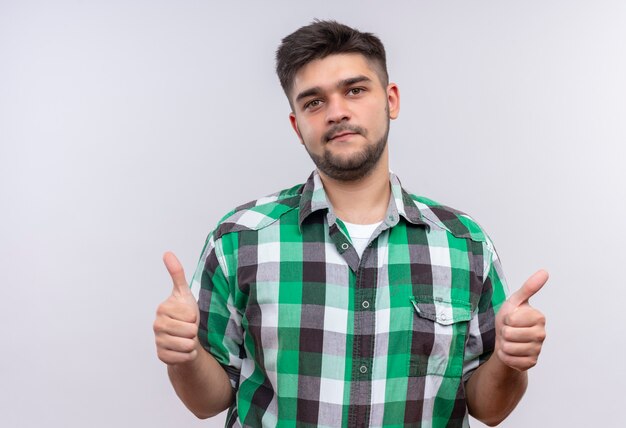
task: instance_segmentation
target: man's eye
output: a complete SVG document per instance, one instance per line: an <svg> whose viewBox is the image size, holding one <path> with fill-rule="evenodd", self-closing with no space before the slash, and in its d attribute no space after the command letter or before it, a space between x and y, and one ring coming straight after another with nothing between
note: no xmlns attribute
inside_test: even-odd
<svg viewBox="0 0 626 428"><path fill-rule="evenodd" d="M320 105L321 101L319 100L313 100L307 103L306 103L304 107L305 109L314 108Z"/></svg>
<svg viewBox="0 0 626 428"><path fill-rule="evenodd" d="M353 95L357 95L363 92L363 89L361 88L352 88L349 90L349 94Z"/></svg>

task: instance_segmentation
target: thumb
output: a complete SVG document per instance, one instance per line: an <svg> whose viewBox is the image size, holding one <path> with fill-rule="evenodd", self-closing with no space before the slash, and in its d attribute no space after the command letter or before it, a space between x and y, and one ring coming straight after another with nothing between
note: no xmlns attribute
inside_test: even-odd
<svg viewBox="0 0 626 428"><path fill-rule="evenodd" d="M171 252L166 252L163 256L163 261L172 279L173 283L173 289L172 294L175 296L183 296L190 293L189 287L186 280L183 268L181 264L175 255Z"/></svg>
<svg viewBox="0 0 626 428"><path fill-rule="evenodd" d="M514 306L512 307L517 307L525 303L542 288L549 278L548 272L544 270L539 270L529 277L522 287L512 294L508 301Z"/></svg>

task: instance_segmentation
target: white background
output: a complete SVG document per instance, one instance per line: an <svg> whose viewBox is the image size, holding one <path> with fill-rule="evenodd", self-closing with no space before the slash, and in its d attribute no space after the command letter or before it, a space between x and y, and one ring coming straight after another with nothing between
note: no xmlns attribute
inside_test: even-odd
<svg viewBox="0 0 626 428"><path fill-rule="evenodd" d="M162 363L156 358L152 330L155 308L172 289L160 255L173 249L191 274L207 234L221 216L236 205L305 180L313 166L287 123L288 106L274 73L274 52L282 37L315 18L332 18L380 36L387 48L390 76L401 89L402 111L390 134L391 165L408 189L470 213L492 234L513 290L540 266L550 270L551 280L532 302L548 316L548 336L539 365L531 370L528 394L503 427L614 427L623 423L626 340L623 309L626 296L626 174L624 170L626 134L626 1L397 1L233 2L168 1L0 1L0 386L0 427L206 427L221 426L224 416L198 422L175 397Z"/></svg>

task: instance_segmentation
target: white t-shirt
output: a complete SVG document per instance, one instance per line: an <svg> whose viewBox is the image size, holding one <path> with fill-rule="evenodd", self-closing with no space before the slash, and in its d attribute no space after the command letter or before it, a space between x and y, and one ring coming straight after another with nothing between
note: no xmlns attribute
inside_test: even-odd
<svg viewBox="0 0 626 428"><path fill-rule="evenodd" d="M355 249L360 257L361 258L364 251L371 237L374 232L382 222L382 221L372 224L365 224L367 225L349 223L342 220L347 229Z"/></svg>

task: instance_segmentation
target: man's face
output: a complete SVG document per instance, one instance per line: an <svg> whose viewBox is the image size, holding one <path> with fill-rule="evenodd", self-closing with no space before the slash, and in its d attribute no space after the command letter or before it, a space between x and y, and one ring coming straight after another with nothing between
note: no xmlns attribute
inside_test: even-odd
<svg viewBox="0 0 626 428"><path fill-rule="evenodd" d="M290 115L290 121L299 138L319 170L328 176L337 180L348 181L358 180L371 172L385 152L389 127L389 120L397 117L399 110L399 94L396 84L390 84L384 87L374 67L361 54L335 54L309 63L297 72L290 95L293 111Z"/></svg>

